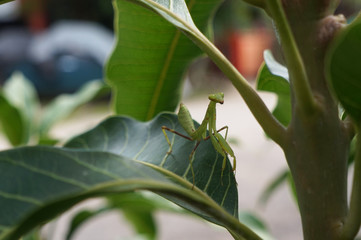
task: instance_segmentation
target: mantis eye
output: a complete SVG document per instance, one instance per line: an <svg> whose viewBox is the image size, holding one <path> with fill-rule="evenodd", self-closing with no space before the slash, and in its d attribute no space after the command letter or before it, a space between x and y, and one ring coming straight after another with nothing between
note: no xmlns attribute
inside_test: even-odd
<svg viewBox="0 0 361 240"><path fill-rule="evenodd" d="M224 100L224 94L223 92L219 92L221 93L210 94L208 98L210 98L208 99L214 102L223 104Z"/></svg>

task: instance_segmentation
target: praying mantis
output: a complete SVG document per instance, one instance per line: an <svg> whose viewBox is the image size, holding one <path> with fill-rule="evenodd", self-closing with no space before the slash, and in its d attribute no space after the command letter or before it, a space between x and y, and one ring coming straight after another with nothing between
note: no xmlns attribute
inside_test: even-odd
<svg viewBox="0 0 361 240"><path fill-rule="evenodd" d="M194 170L192 164L192 159L195 152L201 141L210 139L213 145L217 152L221 154L223 158L221 174L221 179L222 179L224 170L226 165L226 158L228 153L233 159L233 172L236 168L236 158L232 149L226 140L228 132L228 126L224 126L218 130L216 128L216 103L224 104L224 92L219 93L211 94L207 97L210 101L206 112L203 120L200 126L196 130L193 120L189 111L184 104L180 104L178 115L179 122L185 131L189 135L187 136L165 126L162 126L162 130L167 142L169 146L169 151L166 153L169 154L172 152L172 145L167 135L166 130L186 139L192 141L196 141L196 144L189 156L190 167L192 174L193 180L193 184L192 189L194 188L195 182L195 177ZM225 138L219 132L226 129ZM209 133L207 137L207 127Z"/></svg>

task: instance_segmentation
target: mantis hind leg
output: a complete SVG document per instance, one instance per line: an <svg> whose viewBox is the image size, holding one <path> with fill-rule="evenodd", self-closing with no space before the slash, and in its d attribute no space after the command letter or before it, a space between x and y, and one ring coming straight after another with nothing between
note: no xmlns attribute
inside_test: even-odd
<svg viewBox="0 0 361 240"><path fill-rule="evenodd" d="M172 150L172 145L166 132L167 131L168 131L186 139L191 141L195 141L193 139L176 131L165 126L162 126L162 131L164 135L169 146L169 150L167 153L167 155L171 154ZM200 143L198 140L189 157L189 159L190 167L192 175L193 182L192 189L194 189L195 183L195 175L192 163L192 159L194 154Z"/></svg>
<svg viewBox="0 0 361 240"><path fill-rule="evenodd" d="M226 130L225 137L225 141L227 139L228 133L228 126L225 126L217 130L217 133L222 132L220 131Z"/></svg>
<svg viewBox="0 0 361 240"><path fill-rule="evenodd" d="M229 145L227 141L228 131L228 126L225 126L216 131L218 132L216 133L214 133L218 141L221 146L221 148L233 158L233 165L232 170L235 171L236 169L236 158L232 149ZM225 136L224 138L218 133L224 130L226 130Z"/></svg>
<svg viewBox="0 0 361 240"><path fill-rule="evenodd" d="M193 181L192 190L194 189L195 183L195 175L193 166L192 161L194 155L196 150L198 147L200 143L200 141L197 141L196 145L195 146L190 154L189 158L189 162L192 175Z"/></svg>
<svg viewBox="0 0 361 240"><path fill-rule="evenodd" d="M216 134L215 132L215 137L218 141L218 142L222 149L225 153L230 155L233 159L233 166L232 170L235 171L236 169L236 158L234 153L232 149L228 143L227 143L226 139L222 137L222 135L217 132Z"/></svg>
<svg viewBox="0 0 361 240"><path fill-rule="evenodd" d="M222 167L221 172L221 185L223 185L223 175L226 165L227 158L225 157L227 156L222 146L217 139L212 133L210 136L209 134L212 144L218 153L220 153L223 157Z"/></svg>
<svg viewBox="0 0 361 240"><path fill-rule="evenodd" d="M162 131L169 146L169 151L167 152L168 156L172 151L172 145L166 132L167 131L168 131L175 134L188 140L193 141L191 138L178 132L173 129L171 129L165 126L162 126Z"/></svg>
<svg viewBox="0 0 361 240"><path fill-rule="evenodd" d="M168 149L167 155L169 155L172 151L172 145L167 134L165 130L166 130L170 131L165 127L163 125L162 130L162 131L169 146L169 151Z"/></svg>

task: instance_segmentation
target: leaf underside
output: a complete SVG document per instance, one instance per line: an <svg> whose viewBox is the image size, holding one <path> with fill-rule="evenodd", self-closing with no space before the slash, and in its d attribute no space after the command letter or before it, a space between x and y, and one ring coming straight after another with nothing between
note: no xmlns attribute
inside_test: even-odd
<svg viewBox="0 0 361 240"><path fill-rule="evenodd" d="M257 90L265 91L275 93L278 99L276 106L272 113L276 118L279 121L285 126L288 126L291 120L291 102L290 85L288 79L288 72L286 68L277 62L273 57L270 51L265 51L264 55L265 63L261 67L259 73L257 77Z"/></svg>
<svg viewBox="0 0 361 240"><path fill-rule="evenodd" d="M116 13L116 31L117 41L115 49L106 66L106 75L108 83L113 87L114 95L113 104L117 114L130 116L142 121L151 119L161 111L174 111L179 102L183 77L185 70L191 61L201 54L199 48L176 28L173 24L179 27L183 27L181 23L160 9L158 14L163 14L164 19L149 9L152 2L148 0L144 1L132 0L133 1L115 0L114 4ZM185 2L181 1L169 1L173 4L170 8L191 25L195 24L201 30L207 29L210 16L223 0L210 0L206 1L192 0L185 1L190 11L185 7ZM165 4L165 0L158 3ZM191 13L193 21L190 17Z"/></svg>
<svg viewBox="0 0 361 240"><path fill-rule="evenodd" d="M359 124L361 121L361 74L360 70L361 62L361 18L358 18L355 22L351 24L346 28L336 37L330 50L329 50L327 58L326 71L328 78L332 84L334 92L335 92L343 107L350 116Z"/></svg>
<svg viewBox="0 0 361 240"><path fill-rule="evenodd" d="M80 201L93 196L101 196L112 193L142 190L150 190L163 196L208 220L220 225L227 226L227 213L237 218L238 208L238 202L236 182L228 160L222 181L220 176L223 157L214 150L210 141L202 142L196 152L193 164L195 175L196 188L191 190L192 177L189 166L189 155L195 143L174 135L169 137L174 144L172 153L167 157L168 145L161 130L161 126L165 125L182 132L176 116L172 114L161 114L151 122L142 123L129 118L121 117L113 117L106 120L92 130L71 140L64 148L40 147L26 147L0 152L0 206L7 206L0 208L0 239L16 239L36 226L51 219Z"/></svg>

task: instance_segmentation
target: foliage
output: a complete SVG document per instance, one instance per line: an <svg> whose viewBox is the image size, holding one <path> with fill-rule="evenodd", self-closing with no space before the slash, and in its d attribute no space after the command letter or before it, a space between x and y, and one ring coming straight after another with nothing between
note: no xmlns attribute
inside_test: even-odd
<svg viewBox="0 0 361 240"><path fill-rule="evenodd" d="M338 4L338 0L316 1L307 0L287 3L280 0L250 0L244 1L265 10L274 22L283 52L285 67L277 63L269 52L265 52L265 61L259 72L257 89L275 93L278 98L276 109L271 113L250 84L229 62L205 35L210 36L209 22L220 1L181 0L177 1L145 0L114 0L116 20L117 45L106 67L106 78L112 88L115 113L128 115L108 118L93 129L72 139L62 148L39 146L14 148L0 153L0 205L8 207L0 209L0 239L17 239L86 198L113 194L121 199L109 198L109 207L122 208L127 197L137 197L126 193L147 190L160 195L206 220L225 227L235 239L261 239L260 235L267 238L263 225L250 215L242 215L239 219L237 185L228 160L224 176L221 180L222 158L208 140L201 143L192 162L195 173L195 189L190 171L189 155L195 143L172 134L173 150L168 156L168 145L160 128L164 125L182 132L176 115L169 113L159 113L164 110L173 111L178 103L183 74L190 61L200 54L198 47L211 58L229 79L245 101L255 118L268 136L284 150L291 172L286 171L269 186L264 199L284 180L289 179L297 195L305 239L330 239L335 240L354 239L361 225L361 187L361 142L358 137L361 121L361 86L360 59L361 33L360 15L349 26L341 16L332 16ZM90 94L82 92L72 97L61 98L49 106L39 129L33 121L38 104L33 90L24 82L9 82L0 95L0 109L10 115L8 119L4 114L0 117L4 130L13 145L27 144L33 133L44 136L52 125L71 110L92 98L97 88L91 88ZM137 209L131 207L125 213L138 231L150 238L155 238L156 234L151 213L155 207ZM354 164L353 186L349 206L347 202L347 167L351 140L356 137L353 160ZM69 236L87 219L103 211L81 212L74 218ZM339 103L345 109L346 119L340 119ZM255 233L243 223L253 227Z"/></svg>
<svg viewBox="0 0 361 240"><path fill-rule="evenodd" d="M130 2L120 0L114 2L116 21L117 43L112 55L109 60L106 68L108 83L112 86L114 94L114 107L117 114L129 115L140 120L149 120L162 111L174 111L180 101L180 91L184 70L195 57L199 56L201 52L188 38L166 21L147 9L142 8ZM208 28L208 16L213 12L215 7L220 4L221 0L210 0L206 2L201 1L187 0L186 2L178 1L174 7L176 15L160 10L159 14L163 14L165 18L185 30L196 25L205 32ZM139 1L146 6L153 6L153 1ZM176 19L177 15L182 16L186 22ZM190 6L190 12L188 12L186 3Z"/></svg>
<svg viewBox="0 0 361 240"><path fill-rule="evenodd" d="M71 114L78 107L87 103L103 92L106 88L102 82L98 80L92 81L85 85L77 92L73 94L63 94L58 96L47 105L41 108L36 92L30 81L25 78L22 74L15 72L5 83L0 92L0 110L3 114L0 115L0 120L4 132L10 143L15 146L28 144L36 141L42 144L49 144L56 143L57 139L50 139L49 132L51 127ZM41 112L39 117L40 110Z"/></svg>

